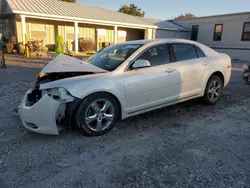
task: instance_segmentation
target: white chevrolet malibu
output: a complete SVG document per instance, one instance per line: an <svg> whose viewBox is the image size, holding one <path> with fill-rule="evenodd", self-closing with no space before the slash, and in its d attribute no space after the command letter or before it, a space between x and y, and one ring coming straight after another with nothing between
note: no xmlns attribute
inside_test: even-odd
<svg viewBox="0 0 250 188"><path fill-rule="evenodd" d="M223 89L229 82L231 74L231 60L228 55L218 53L210 48L199 43L187 40L177 39L164 39L160 40L150 40L134 41L117 44L99 51L98 53L84 62L68 56L61 55L52 60L41 72L37 77L37 81L34 87L27 92L24 97L19 108L19 112L23 125L28 129L35 132L43 134L59 134L61 125L75 126L87 135L94 136L101 135L111 130L117 121L139 114L192 99L201 97L207 104L215 104L220 97Z"/></svg>

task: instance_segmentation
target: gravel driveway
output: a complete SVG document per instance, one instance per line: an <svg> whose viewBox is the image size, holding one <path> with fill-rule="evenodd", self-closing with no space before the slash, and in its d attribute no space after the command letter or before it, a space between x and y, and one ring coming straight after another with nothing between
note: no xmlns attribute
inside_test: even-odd
<svg viewBox="0 0 250 188"><path fill-rule="evenodd" d="M170 188L181 187L199 188L206 187L216 188L229 187L242 188L249 187L250 183L250 88L243 83L241 73L242 62L233 62L233 68L232 79L229 85L225 90L219 104L212 106L200 105L199 101L195 100L134 117L118 123L114 130L101 137L85 137L76 132L69 132L65 131L59 136L48 136L32 133L23 128L18 117L14 111L18 105L25 91L33 85L34 78L40 69L35 66L29 66L13 65L4 70L0 70L0 187L31 187L61 187L88 188L103 187L107 188L132 187L172 187Z"/></svg>

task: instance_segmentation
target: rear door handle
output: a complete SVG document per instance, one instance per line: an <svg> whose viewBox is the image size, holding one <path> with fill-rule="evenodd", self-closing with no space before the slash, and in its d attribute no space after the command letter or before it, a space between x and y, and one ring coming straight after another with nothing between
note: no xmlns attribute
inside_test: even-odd
<svg viewBox="0 0 250 188"><path fill-rule="evenodd" d="M170 68L164 71L167 73L171 73L175 71L175 69Z"/></svg>
<svg viewBox="0 0 250 188"><path fill-rule="evenodd" d="M204 66L206 66L210 63L206 62L203 62L202 65Z"/></svg>

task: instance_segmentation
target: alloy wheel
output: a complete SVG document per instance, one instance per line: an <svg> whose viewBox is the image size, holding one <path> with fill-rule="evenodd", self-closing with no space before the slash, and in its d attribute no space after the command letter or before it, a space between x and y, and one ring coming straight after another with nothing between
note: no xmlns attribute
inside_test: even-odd
<svg viewBox="0 0 250 188"><path fill-rule="evenodd" d="M215 101L219 98L222 88L221 89L221 84L216 80L215 80L210 84L208 92L208 96L211 101Z"/></svg>
<svg viewBox="0 0 250 188"><path fill-rule="evenodd" d="M85 114L85 121L88 128L94 131L102 131L106 129L111 125L114 118L115 113L113 104L109 101L106 99L100 99L91 103L88 107Z"/></svg>

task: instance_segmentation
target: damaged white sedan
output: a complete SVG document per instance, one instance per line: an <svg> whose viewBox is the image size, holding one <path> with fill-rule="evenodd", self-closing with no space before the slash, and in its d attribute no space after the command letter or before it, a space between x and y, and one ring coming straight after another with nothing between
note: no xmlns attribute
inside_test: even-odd
<svg viewBox="0 0 250 188"><path fill-rule="evenodd" d="M60 126L74 126L78 128L87 135L94 136L101 135L109 131L115 124L119 120L142 113L174 104L195 98L201 97L209 104L215 104L220 97L223 89L229 82L231 74L231 58L227 55L218 53L211 49L199 43L191 41L178 39L164 39L160 40L134 41L119 44L103 49L85 62L79 60L68 56L62 55L52 60L42 71L37 77L37 81L34 87L27 92L24 97L19 108L19 113L24 126L28 129L37 133L58 135L60 131Z"/></svg>

